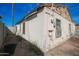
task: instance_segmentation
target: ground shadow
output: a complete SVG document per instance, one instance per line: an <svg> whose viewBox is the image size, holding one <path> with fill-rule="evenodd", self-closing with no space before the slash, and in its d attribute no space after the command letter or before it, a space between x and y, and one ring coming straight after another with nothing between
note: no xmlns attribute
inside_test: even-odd
<svg viewBox="0 0 79 59"><path fill-rule="evenodd" d="M6 55L13 56L43 56L44 55L42 51L35 45L26 40L20 36L17 36L14 34L7 28L6 32L6 36L3 42L3 46L2 49L3 53L9 53L7 54L2 54L5 55L8 56Z"/></svg>
<svg viewBox="0 0 79 59"><path fill-rule="evenodd" d="M7 44L9 45L5 45L3 49L3 51L9 55L9 56L14 54L15 48L16 48L16 44Z"/></svg>
<svg viewBox="0 0 79 59"><path fill-rule="evenodd" d="M5 26L4 25L4 29L5 29L3 33L4 34L4 38L2 42L2 47L0 49L0 53L3 53L1 54L0 55L3 56L8 56L6 55L13 56L43 56L44 55L42 51L35 45L26 40L20 36L16 36L16 34L15 34L11 31L10 30L10 29ZM4 54L7 53L9 54Z"/></svg>
<svg viewBox="0 0 79 59"><path fill-rule="evenodd" d="M42 51L35 45L31 43L23 38L19 36L16 36L18 40L18 45L17 43L16 49L14 55L18 55L23 56L21 55L26 56L43 56L44 55Z"/></svg>

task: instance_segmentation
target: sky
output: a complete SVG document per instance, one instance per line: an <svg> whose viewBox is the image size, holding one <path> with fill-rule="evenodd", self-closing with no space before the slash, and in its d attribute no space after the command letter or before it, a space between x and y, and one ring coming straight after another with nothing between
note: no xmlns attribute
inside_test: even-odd
<svg viewBox="0 0 79 59"><path fill-rule="evenodd" d="M22 18L34 9L38 7L40 5L36 3L14 3L14 23L15 25L18 21L22 20ZM0 16L2 16L2 21L5 25L10 26L12 26L12 4L10 3L0 3ZM79 6L78 8L79 4L77 3L69 3L67 4L66 2L65 4L67 7L73 22L76 24L79 24Z"/></svg>
<svg viewBox="0 0 79 59"><path fill-rule="evenodd" d="M79 3L69 3L71 4L66 4L66 5L68 8L68 10L73 22L76 24L79 24Z"/></svg>

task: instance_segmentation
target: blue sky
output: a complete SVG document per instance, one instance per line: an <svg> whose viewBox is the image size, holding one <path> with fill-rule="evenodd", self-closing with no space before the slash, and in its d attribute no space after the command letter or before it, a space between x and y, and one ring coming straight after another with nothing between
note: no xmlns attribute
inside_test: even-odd
<svg viewBox="0 0 79 59"><path fill-rule="evenodd" d="M66 4L66 6L67 6L71 17L73 22L76 24L79 24L79 3L69 3L71 4Z"/></svg>
<svg viewBox="0 0 79 59"><path fill-rule="evenodd" d="M38 7L40 5L36 3L22 3L24 4L20 3L15 3L14 6L14 24L15 24L22 19L24 15L25 15L29 12L33 10L33 9ZM12 17L12 4L10 3L0 3L0 14L3 18L2 17L2 22L6 24L5 25L11 26L12 24L11 15ZM71 16L73 21L74 21L75 24L79 24L79 6L78 8L79 4L77 3L68 3L70 4L65 4L68 8L70 15Z"/></svg>

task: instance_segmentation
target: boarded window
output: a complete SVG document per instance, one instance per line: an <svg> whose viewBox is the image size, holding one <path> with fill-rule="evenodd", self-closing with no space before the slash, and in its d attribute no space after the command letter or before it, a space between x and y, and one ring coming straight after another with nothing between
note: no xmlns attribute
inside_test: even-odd
<svg viewBox="0 0 79 59"><path fill-rule="evenodd" d="M23 23L23 34L25 34L25 23Z"/></svg>
<svg viewBox="0 0 79 59"><path fill-rule="evenodd" d="M58 19L56 19L56 38L62 37L61 36L61 21Z"/></svg>

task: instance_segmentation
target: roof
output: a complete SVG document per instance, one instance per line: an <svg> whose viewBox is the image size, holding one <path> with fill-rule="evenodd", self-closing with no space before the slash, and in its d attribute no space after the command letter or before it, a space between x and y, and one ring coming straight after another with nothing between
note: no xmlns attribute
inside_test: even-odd
<svg viewBox="0 0 79 59"><path fill-rule="evenodd" d="M20 21L15 24L18 24L24 21L24 20L28 20L29 17L37 13L38 13L38 12L41 8L42 10L44 6L39 6L39 7L33 10L29 13L24 16L21 21Z"/></svg>
<svg viewBox="0 0 79 59"><path fill-rule="evenodd" d="M33 15L38 13L39 11L40 10L44 8L45 7L51 7L51 4L47 3L43 4L45 3L41 3L38 8L33 9L32 11L24 16L21 21L20 21L15 24L18 24L26 20L28 21L30 19L27 19L32 17L30 16L34 16ZM64 7L67 7L65 5L61 4L54 4L56 5Z"/></svg>

